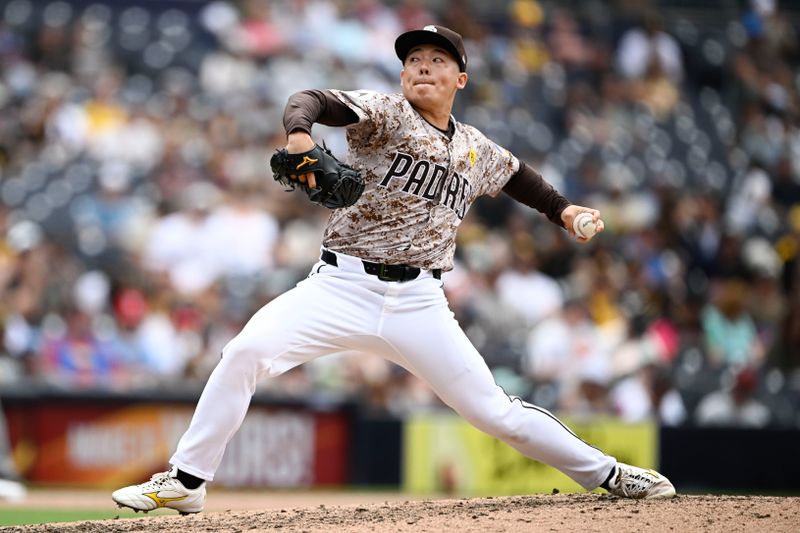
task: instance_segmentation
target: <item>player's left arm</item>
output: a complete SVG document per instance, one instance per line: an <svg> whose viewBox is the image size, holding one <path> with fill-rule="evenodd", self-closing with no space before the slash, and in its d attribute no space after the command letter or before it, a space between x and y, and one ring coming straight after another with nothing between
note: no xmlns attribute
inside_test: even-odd
<svg viewBox="0 0 800 533"><path fill-rule="evenodd" d="M595 233L603 232L604 226L598 210L587 207L572 204L537 172L520 160L518 170L503 187L504 192L519 202L536 209L546 215L550 221L562 227L579 242L588 242L593 236L586 238L576 234L573 228L573 222L580 213L586 212L591 214L596 227Z"/></svg>

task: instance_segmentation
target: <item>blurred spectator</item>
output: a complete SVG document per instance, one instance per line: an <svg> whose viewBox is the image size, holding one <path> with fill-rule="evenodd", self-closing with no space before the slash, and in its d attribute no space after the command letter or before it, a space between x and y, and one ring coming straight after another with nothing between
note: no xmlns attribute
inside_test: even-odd
<svg viewBox="0 0 800 533"><path fill-rule="evenodd" d="M199 74L202 87L212 96L221 96L235 94L245 91L253 87L257 72L256 65L245 56L230 53L224 50L218 50L207 55L203 61Z"/></svg>
<svg viewBox="0 0 800 533"><path fill-rule="evenodd" d="M547 386L555 388L560 408L568 410L582 404L584 409L605 409L599 405L604 401L604 393L600 390L606 387L611 377L608 347L595 323L589 318L584 302L577 300L570 300L565 303L563 311L542 320L533 327L528 338L524 368L537 386Z"/></svg>
<svg viewBox="0 0 800 533"><path fill-rule="evenodd" d="M796 290L792 292L789 298L788 308L780 324L772 354L772 363L779 368L794 376L798 383L800 383L800 293Z"/></svg>
<svg viewBox="0 0 800 533"><path fill-rule="evenodd" d="M787 157L783 157L778 163L775 170L774 183L770 188L772 199L773 202L784 209L788 209L795 205L800 204L800 183L796 180L797 175L800 170L800 161L793 161ZM800 157L800 150L798 150L796 155ZM797 136L799 142L800 136Z"/></svg>
<svg viewBox="0 0 800 533"><path fill-rule="evenodd" d="M113 298L113 310L122 337L131 344L135 354L130 364L136 365L136 371L154 378L178 379L183 377L188 360L195 355L186 345L168 308L169 290L161 290L154 294L149 295L142 291L131 287L120 287Z"/></svg>
<svg viewBox="0 0 800 533"><path fill-rule="evenodd" d="M764 353L754 322L745 307L747 292L747 286L741 279L730 279L720 283L714 302L703 311L703 326L708 353L709 361L713 366L730 365L741 367L761 364Z"/></svg>
<svg viewBox="0 0 800 533"><path fill-rule="evenodd" d="M513 309L524 317L528 325L532 326L544 319L560 311L563 303L563 296L561 288L556 281L538 270L534 246L531 238L526 235L519 235L512 243L512 267L500 273L495 283L500 301Z"/></svg>
<svg viewBox="0 0 800 533"><path fill-rule="evenodd" d="M760 165L754 164L743 176L741 182L736 185L736 190L732 194L726 216L730 229L738 234L747 234L757 229L765 210L769 208L769 203L772 192L772 183L769 175Z"/></svg>
<svg viewBox="0 0 800 533"><path fill-rule="evenodd" d="M563 65L572 79L579 79L589 75L589 71L593 62L600 51L592 48L582 34L578 22L569 10L561 8L554 11L550 19L550 26L547 39L547 43L554 60Z"/></svg>
<svg viewBox="0 0 800 533"><path fill-rule="evenodd" d="M779 118L764 113L759 103L746 102L742 111L741 130L740 136L742 149L759 165L770 168L777 162L781 155L781 146L783 142L783 135L782 126ZM754 83L761 85L761 80L755 80Z"/></svg>
<svg viewBox="0 0 800 533"><path fill-rule="evenodd" d="M283 35L279 28L272 20L270 4L256 0L246 0L241 3L243 14L243 19L238 27L234 28L228 38L228 46L233 49L244 52L249 56L266 57L276 54L285 46Z"/></svg>
<svg viewBox="0 0 800 533"><path fill-rule="evenodd" d="M653 61L648 66L645 72L638 80L631 82L630 87L632 100L643 104L655 117L659 122L663 122L670 118L680 98L679 89L674 80L669 77L660 62Z"/></svg>
<svg viewBox="0 0 800 533"><path fill-rule="evenodd" d="M669 80L674 83L680 82L683 76L683 63L681 50L676 40L664 30L662 17L657 12L649 11L642 15L641 23L637 26L630 29L622 35L617 51L617 66L621 74L628 79L643 79L650 73L656 72L661 73Z"/></svg>
<svg viewBox="0 0 800 533"><path fill-rule="evenodd" d="M611 377L609 361L600 355L594 355L583 363L578 379L577 389L569 396L564 399L560 408L579 416L615 415L609 392Z"/></svg>
<svg viewBox="0 0 800 533"><path fill-rule="evenodd" d="M758 373L751 368L743 368L735 375L732 385L710 393L702 399L695 414L695 420L699 425L708 426L731 426L753 428L760 428L769 425L771 416L768 408L756 399L755 395L757 390L758 380Z"/></svg>
<svg viewBox="0 0 800 533"><path fill-rule="evenodd" d="M124 383L124 355L117 351L112 339L99 335L91 316L75 308L68 311L63 320L59 317L53 316L48 317L44 332L41 350L38 360L38 372L54 385L76 388L112 388Z"/></svg>
<svg viewBox="0 0 800 533"><path fill-rule="evenodd" d="M696 270L701 272L706 276L718 274L714 272L715 264L718 260L722 239L723 227L718 199L709 195L693 195L679 199L672 213L673 221L683 248L688 256L688 263L687 267L689 271Z"/></svg>
<svg viewBox="0 0 800 533"><path fill-rule="evenodd" d="M792 25L785 15L778 9L777 0L750 0L750 9L742 16L742 21L750 39L755 42L757 47L762 47L765 53L772 57L790 60L795 57L798 51L797 37Z"/></svg>
<svg viewBox="0 0 800 533"><path fill-rule="evenodd" d="M642 367L639 371L616 384L610 393L616 414L624 421L633 423L648 420L657 420L660 424L668 426L676 426L686 422L688 413L680 394L672 382L669 375L669 368L661 365L650 364Z"/></svg>
<svg viewBox="0 0 800 533"><path fill-rule="evenodd" d="M191 185L182 191L180 199L180 210L166 214L156 220L145 246L143 259L146 267L155 273L165 275L174 289L183 294L196 294L209 288L216 280L220 269L215 259L215 253L223 251L213 249L208 237L207 219L212 208L218 203L219 191L208 182L199 182Z"/></svg>
<svg viewBox="0 0 800 533"><path fill-rule="evenodd" d="M91 247L84 247L83 251L89 255L108 254L121 254L127 251L132 251L138 244L140 228L148 223L152 215L150 205L131 194L131 168L124 162L117 160L104 162L99 171L98 182L98 190L77 199L72 206L71 213L77 232L91 232L94 236Z"/></svg>
<svg viewBox="0 0 800 533"><path fill-rule="evenodd" d="M509 3L509 11L512 24L512 37L509 50L513 63L519 65L525 72L538 73L549 60L549 52L542 34L542 25L544 21L544 12L537 0L515 0Z"/></svg>
<svg viewBox="0 0 800 533"><path fill-rule="evenodd" d="M232 184L226 202L220 204L212 211L205 222L204 236L211 251L216 255L214 259L223 275L234 276L254 276L268 272L274 266L274 256L279 234L278 223L272 215L260 209L257 203L258 187L244 183Z"/></svg>
<svg viewBox="0 0 800 533"><path fill-rule="evenodd" d="M436 18L430 10L425 6L425 2L421 0L403 0L397 10L397 15L402 26L402 31L405 31L424 27L424 26L436 23Z"/></svg>

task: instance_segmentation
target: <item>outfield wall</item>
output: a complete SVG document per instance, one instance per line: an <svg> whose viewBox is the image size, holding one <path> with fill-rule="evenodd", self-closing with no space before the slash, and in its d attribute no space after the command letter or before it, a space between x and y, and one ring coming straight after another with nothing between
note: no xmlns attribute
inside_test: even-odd
<svg viewBox="0 0 800 533"><path fill-rule="evenodd" d="M228 447L214 483L235 488L304 488L348 486L376 486L402 489L416 494L495 495L581 491L580 487L558 471L526 458L506 445L478 431L448 411L424 414L402 420L361 410L354 404L321 397L309 402L294 402L256 395L242 427ZM40 485L111 487L139 481L165 468L176 443L190 422L197 391L127 395L101 395L31 390L4 392L3 399L15 459L27 481ZM628 425L612 419L594 418L588 420L564 419L567 424L583 439L625 462L658 469L670 477L680 491L800 492L800 460L797 453L800 431L793 429L745 430L684 427L662 428L650 423Z"/></svg>
<svg viewBox="0 0 800 533"><path fill-rule="evenodd" d="M504 443L479 431L459 418L449 414L422 415L406 422L404 434L403 489L413 493L431 493L444 492L467 496L507 495L558 492L583 492L581 486L555 469L526 457ZM588 420L562 419L582 439L625 462L652 468L658 468L658 427L653 423L625 424L614 419L595 418Z"/></svg>
<svg viewBox="0 0 800 533"><path fill-rule="evenodd" d="M165 399L163 394L114 395L103 397L50 391L35 395L4 395L3 401L15 458L26 480L43 485L76 485L109 487L145 479L155 471L163 470L180 437L190 424L196 395L177 393ZM350 458L352 427L351 405L340 402L329 402L315 406L256 397L240 429L229 444L215 479L219 485L241 488L251 487L302 488L317 486L341 486L350 483Z"/></svg>

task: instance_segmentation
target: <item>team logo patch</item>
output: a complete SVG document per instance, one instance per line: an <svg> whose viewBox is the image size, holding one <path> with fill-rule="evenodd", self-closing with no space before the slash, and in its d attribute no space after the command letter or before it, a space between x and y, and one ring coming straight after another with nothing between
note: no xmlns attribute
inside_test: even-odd
<svg viewBox="0 0 800 533"><path fill-rule="evenodd" d="M318 159L311 158L307 156L304 156L304 158L302 162L296 166L297 171L298 170L305 166L314 164L318 162Z"/></svg>
<svg viewBox="0 0 800 533"><path fill-rule="evenodd" d="M428 31L437 32L437 28L433 25L428 25L423 28L423 29Z"/></svg>
<svg viewBox="0 0 800 533"><path fill-rule="evenodd" d="M470 167L474 167L475 164L477 160L477 153L475 149L476 148L470 148L469 155L469 157Z"/></svg>

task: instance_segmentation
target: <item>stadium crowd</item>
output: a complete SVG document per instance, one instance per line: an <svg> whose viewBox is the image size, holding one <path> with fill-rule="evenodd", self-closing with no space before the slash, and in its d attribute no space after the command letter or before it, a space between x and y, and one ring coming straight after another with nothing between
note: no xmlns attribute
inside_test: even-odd
<svg viewBox="0 0 800 533"><path fill-rule="evenodd" d="M0 0L0 387L29 382L64 389L124 390L205 381L223 346L261 305L300 281L317 258L326 211L272 182L268 155L286 142L280 117L289 94L309 87L396 91L400 65L391 47L398 32L439 22L463 33L468 46L470 83L456 100L456 115L531 164L573 202L601 209L607 230L586 246L579 246L544 217L504 196L479 200L461 224L456 269L443 277L457 318L507 391L555 411L575 415L613 414L629 421L657 418L662 424L800 425L800 79L795 68L800 51L791 19L774 0L754 0L728 12L698 8L688 13L642 1L541 2L525 0L492 3L479 18L456 1L426 2L359 0L156 2L151 3ZM299 398L317 394L344 395L399 415L440 405L422 383L381 359L331 356L261 384L261 390ZM316 125L315 135L344 157L344 132Z"/></svg>

